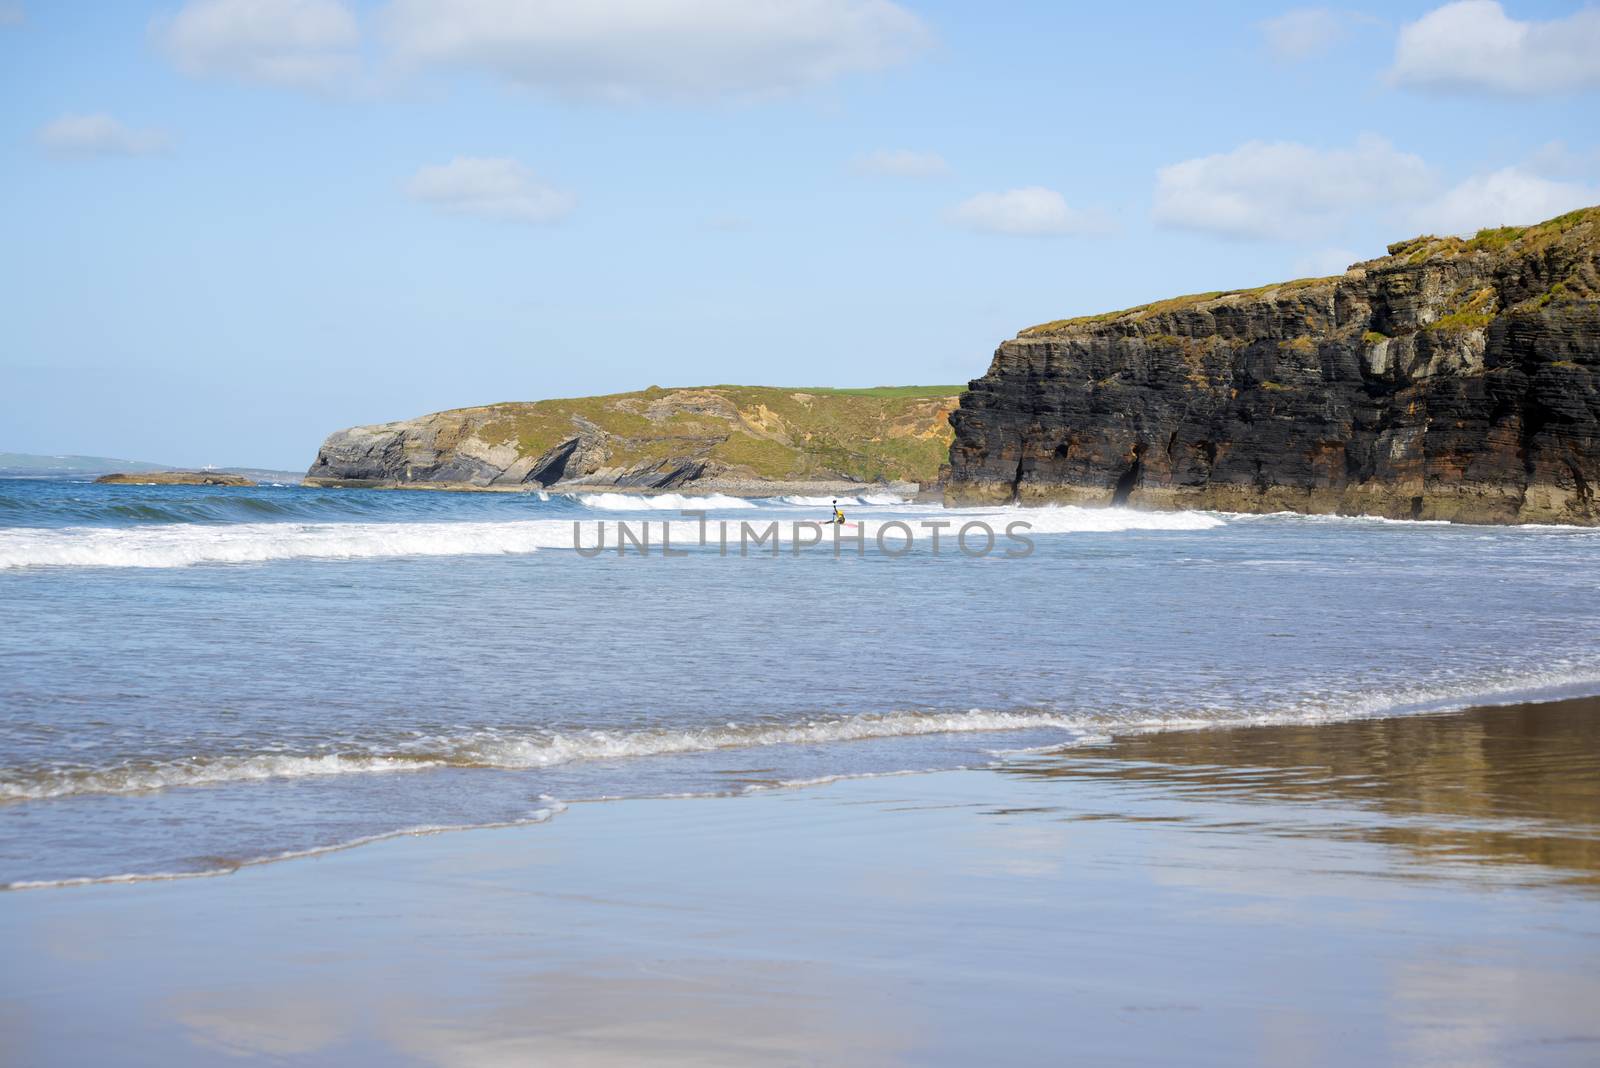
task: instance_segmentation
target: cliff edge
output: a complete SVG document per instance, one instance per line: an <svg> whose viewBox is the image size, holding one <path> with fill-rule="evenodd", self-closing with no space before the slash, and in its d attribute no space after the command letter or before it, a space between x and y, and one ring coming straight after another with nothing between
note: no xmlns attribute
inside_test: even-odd
<svg viewBox="0 0 1600 1068"><path fill-rule="evenodd" d="M1600 512L1600 211L1599 207L1579 210L1535 226L1486 230L1469 239L1422 237L1390 246L1385 257L1357 264L1339 276L1176 298L1128 310L1033 326L1000 346L986 375L972 382L951 420L955 432L946 497L949 502L1050 501L1261 512L1284 510L1488 523L1545 522L1596 524Z"/></svg>

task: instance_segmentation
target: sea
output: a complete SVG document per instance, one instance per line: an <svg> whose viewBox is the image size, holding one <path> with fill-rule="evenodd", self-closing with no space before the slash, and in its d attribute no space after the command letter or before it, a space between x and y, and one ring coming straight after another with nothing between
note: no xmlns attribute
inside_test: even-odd
<svg viewBox="0 0 1600 1068"><path fill-rule="evenodd" d="M81 882L207 877L403 835L557 820L570 804L628 797L748 794L851 778L1006 764L1036 752L1143 733L1269 724L1317 724L1600 693L1600 530L1541 526L1496 528L1374 519L1058 507L949 509L872 490L837 499L847 525L825 526L835 498L395 491L269 485L247 488L117 485L0 479L0 888L38 890Z"/></svg>

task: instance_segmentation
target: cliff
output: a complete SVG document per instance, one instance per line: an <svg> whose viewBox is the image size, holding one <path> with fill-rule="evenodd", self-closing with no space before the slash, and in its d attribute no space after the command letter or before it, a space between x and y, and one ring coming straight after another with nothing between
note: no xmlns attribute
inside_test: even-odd
<svg viewBox="0 0 1600 1068"><path fill-rule="evenodd" d="M1264 512L1283 510L1491 523L1542 521L1595 524L1600 512L1600 208L1589 208L1531 227L1488 230L1470 239L1422 237L1390 246L1387 256L1355 265L1340 276L1177 298L1123 311L1049 323L1028 329L1000 346L986 375L972 382L951 420L955 431L946 500L1104 503Z"/></svg>
<svg viewBox="0 0 1600 1068"><path fill-rule="evenodd" d="M492 488L540 487L661 489L690 487L751 494L788 486L845 486L858 483L932 481L946 458L952 433L948 420L960 387L890 387L855 390L715 386L698 388L648 390L599 397L509 403L447 411L405 421L342 430L327 437L305 479L310 484Z"/></svg>

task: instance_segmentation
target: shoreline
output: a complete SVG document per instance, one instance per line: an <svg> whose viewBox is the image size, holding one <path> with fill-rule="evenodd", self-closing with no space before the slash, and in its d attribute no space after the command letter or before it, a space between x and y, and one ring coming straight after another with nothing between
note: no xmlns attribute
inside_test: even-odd
<svg viewBox="0 0 1600 1068"><path fill-rule="evenodd" d="M1149 514L1208 513L1231 517L1297 516L1307 518L1365 520L1406 525L1445 525L1459 528L1588 531L1600 530L1600 520L1590 523L1540 519L1502 521L1449 518L1415 518L1372 512L1297 509L1292 507L1262 507L1239 510L1237 501L1207 504L1200 500L1157 504L1148 499L1119 504L1071 495L1032 494L1022 500L977 494L951 495L939 487L907 482L866 483L795 481L712 480L674 487L639 487L594 483L563 483L551 485L479 485L451 482L406 482L310 478L290 474L283 483L261 477L240 488L259 487L523 495L544 494L569 496L607 494L646 497L679 495L686 498L722 496L753 500L791 496L858 497L887 493L902 498L902 504L937 504L953 510L1007 508L1040 511L1068 507L1092 511L1115 510ZM20 481L50 481L95 482L85 476L0 476ZM174 484L142 481L117 483L132 488Z"/></svg>
<svg viewBox="0 0 1600 1068"><path fill-rule="evenodd" d="M1600 1043L1592 1012L1600 986L1593 950L1600 926L1600 697L1338 723L1170 732L1017 759L999 768L855 780L740 797L629 800L581 805L547 824L391 841L207 879L0 896L0 936L12 950L0 1004L18 1063L210 1064L220 1056L312 1063L852 1064L1091 1063L1586 1063Z"/></svg>
<svg viewBox="0 0 1600 1068"><path fill-rule="evenodd" d="M1491 716L1504 709L1583 707L1600 721L1600 684L1578 684L1580 695L1527 699L1527 691L1516 691L1498 703L1481 694L1469 704L1340 717L1318 721L1261 722L1243 719L1203 724L1139 726L1091 740L1009 749L999 747L988 750L994 758L987 764L830 774L810 779L748 785L742 788L670 793L540 799L540 807L521 818L474 823L404 827L280 854L229 861L211 870L135 872L22 881L0 884L0 902L10 893L68 890L82 887L151 884L232 876L254 869L290 864L404 839L423 839L547 824L571 810L598 805L629 805L694 800L734 800L780 792L807 792L849 782L903 777L1000 772L1029 760L1131 747L1148 738L1191 738L1213 733L1312 730L1417 719ZM201 786L170 786L161 789L205 789ZM755 754L766 746L756 745L745 748ZM997 729L992 733L1001 738L1010 732Z"/></svg>

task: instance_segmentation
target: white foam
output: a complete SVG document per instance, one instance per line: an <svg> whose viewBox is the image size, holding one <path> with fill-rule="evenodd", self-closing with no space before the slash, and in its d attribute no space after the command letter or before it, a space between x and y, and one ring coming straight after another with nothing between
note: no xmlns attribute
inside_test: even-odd
<svg viewBox="0 0 1600 1068"><path fill-rule="evenodd" d="M907 504L907 499L894 494L881 493L853 496L814 496L792 495L775 498L778 502L793 506L827 508L837 502L843 505L861 507L886 507Z"/></svg>
<svg viewBox="0 0 1600 1068"><path fill-rule="evenodd" d="M22 781L0 780L0 801L37 800L80 794L116 794L149 792L177 786L201 786L270 779L294 779L349 774L419 770L440 766L442 759L376 755L326 755L308 756L266 754L122 766L97 770L72 769L36 775Z"/></svg>
<svg viewBox="0 0 1600 1068"><path fill-rule="evenodd" d="M84 794L127 794L175 787L210 786L262 780L389 773L447 767L529 770L587 761L618 760L788 745L812 745L945 734L1056 730L1065 735L1057 744L1101 744L1118 735L1206 728L1294 724L1307 725L1536 700L1551 700L1600 693L1600 666L1589 662L1545 671L1359 695L1340 695L1276 708L1250 709L1176 710L1162 714L1056 712L1039 710L942 712L908 711L815 719L793 724L725 724L700 728L516 733L479 731L453 737L410 739L402 747L379 752L306 755L268 754L192 758L100 769L5 770L0 780L0 802L29 801ZM997 757L1008 751L997 747L986 750Z"/></svg>
<svg viewBox="0 0 1600 1068"><path fill-rule="evenodd" d="M1125 508L1065 506L1046 506L1042 507L1011 507L997 512L998 521L990 521L1001 532L1005 524L1019 520L1030 524L1030 533L1110 533L1139 530L1201 531L1225 526L1227 521L1219 514L1196 511L1145 511Z"/></svg>
<svg viewBox="0 0 1600 1068"><path fill-rule="evenodd" d="M706 510L751 509L758 506L748 499L717 494L699 495L687 495L672 493L648 495L607 492L592 494L579 494L576 499L586 507L607 511Z"/></svg>
<svg viewBox="0 0 1600 1068"><path fill-rule="evenodd" d="M766 783L754 783L743 786L736 793L750 795L769 791L791 789L803 789L829 785L838 782L925 775L939 772L972 770L968 766L956 764L925 768L912 768L870 772L852 772L784 780ZM1059 746L1053 746L1046 749L1053 749Z"/></svg>
<svg viewBox="0 0 1600 1068"><path fill-rule="evenodd" d="M1312 523L1326 523L1346 525L1395 525L1404 527L1457 526L1449 520L1417 520L1392 518L1374 515L1340 515L1321 513L1303 513L1283 510L1269 513L1226 513L1230 519L1242 521L1277 520L1288 520Z"/></svg>
<svg viewBox="0 0 1600 1068"><path fill-rule="evenodd" d="M506 522L356 523L164 524L130 528L21 528L0 530L0 569L47 566L168 568L211 563L253 563L304 558L337 560L411 556L487 555L529 553L538 548L571 547L571 524L550 519Z"/></svg>
<svg viewBox="0 0 1600 1068"><path fill-rule="evenodd" d="M624 759L792 744L812 744L947 733L1003 731L1040 728L1077 729L1067 717L1041 712L992 712L976 709L961 713L901 712L815 720L789 725L744 725L732 723L716 727L630 731L591 731L509 736L500 732L481 732L409 745L404 751L313 755L266 754L187 759L102 769L67 769L17 774L0 781L0 801L28 801L83 794L126 794L184 786L207 786L263 780L411 771L448 766L527 770L583 761Z"/></svg>
<svg viewBox="0 0 1600 1068"><path fill-rule="evenodd" d="M977 709L959 713L903 712L863 715L785 725L728 725L712 728L616 732L600 730L538 738L480 742L471 749L486 766L506 768L536 768L577 761L630 758L793 744L812 744L950 733L1005 731L1048 728L1071 730L1077 726L1067 717L1045 712L994 712Z"/></svg>

